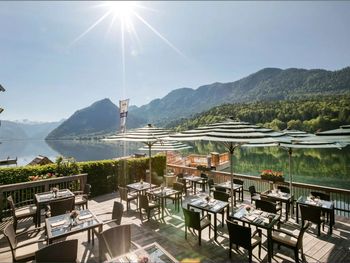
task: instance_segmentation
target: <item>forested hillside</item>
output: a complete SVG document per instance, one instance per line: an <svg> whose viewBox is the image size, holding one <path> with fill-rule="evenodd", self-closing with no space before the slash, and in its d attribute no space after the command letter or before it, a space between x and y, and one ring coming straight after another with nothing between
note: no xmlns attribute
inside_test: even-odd
<svg viewBox="0 0 350 263"><path fill-rule="evenodd" d="M350 66L343 69L335 71L329 71L321 69L314 69L310 70L304 69L290 68L285 70L277 68L266 68L252 74L237 81L225 83L215 83L202 86L196 89L184 88L174 90L162 98L154 100L147 104L129 111L151 123L155 123L159 126L178 118L187 118L193 114L199 113L208 110L213 107L228 103L248 103L258 101L294 100L318 96L350 94Z"/></svg>
<svg viewBox="0 0 350 263"><path fill-rule="evenodd" d="M179 130L191 129L199 126L224 120L229 117L232 117L240 120L263 125L263 126L281 130L287 128L303 130L309 132L314 132L320 130L326 130L336 128L344 124L350 124L350 95L337 96L321 96L304 99L280 101L262 101L250 103L228 104L215 107L205 112L196 115L192 118L186 119L181 119L168 124L166 128L175 128Z"/></svg>

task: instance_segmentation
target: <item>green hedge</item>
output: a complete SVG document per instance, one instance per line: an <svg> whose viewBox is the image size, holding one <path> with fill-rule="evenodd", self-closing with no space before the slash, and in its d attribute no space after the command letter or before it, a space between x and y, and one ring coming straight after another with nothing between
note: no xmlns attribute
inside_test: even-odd
<svg viewBox="0 0 350 263"><path fill-rule="evenodd" d="M125 185L141 178L146 179L146 169L148 169L148 158L130 158L132 159L118 160L105 160L99 161L77 162L79 168L79 172L88 174L87 182L92 185L92 196L95 196L108 193L115 191L118 184ZM0 168L0 184L10 184L28 181L28 177L31 176L44 175L48 173L57 173L57 164L49 164L51 165L37 166L28 166L4 168ZM152 158L152 182L159 184L162 182L162 178L166 165L166 160L164 155L157 155Z"/></svg>

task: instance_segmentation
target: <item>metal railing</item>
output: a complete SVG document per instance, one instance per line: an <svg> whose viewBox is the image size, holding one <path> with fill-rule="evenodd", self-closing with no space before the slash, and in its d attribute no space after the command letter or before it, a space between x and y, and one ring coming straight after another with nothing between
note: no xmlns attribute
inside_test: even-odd
<svg viewBox="0 0 350 263"><path fill-rule="evenodd" d="M22 203L29 204L35 202L34 197L36 193L38 193L50 191L51 188L56 187L60 189L69 189L72 191L83 191L87 180L87 174L81 174L77 175L67 176L61 177L48 179L35 181L12 184L4 185L0 185L0 221L6 216L8 216L9 208L7 202L7 197L12 195L14 202L18 204Z"/></svg>
<svg viewBox="0 0 350 263"><path fill-rule="evenodd" d="M316 191L323 192L329 194L331 199L334 203L336 214L341 216L350 217L350 190L343 189L316 185L293 182L292 184L294 196L294 199L297 200L301 196L308 196L311 191ZM261 192L271 188L270 182L263 180L259 177L247 175L239 174L235 173L234 175L236 179L237 178L244 180L244 191L248 191L249 186L254 185L257 192ZM195 168L170 164L167 164L168 168L174 169L175 174L180 173L187 173L191 174L200 175L200 171ZM214 182L217 183L225 182L230 180L230 174L226 172L222 172L213 170L209 172L209 176L214 179ZM282 185L289 186L288 182L278 182L277 185Z"/></svg>

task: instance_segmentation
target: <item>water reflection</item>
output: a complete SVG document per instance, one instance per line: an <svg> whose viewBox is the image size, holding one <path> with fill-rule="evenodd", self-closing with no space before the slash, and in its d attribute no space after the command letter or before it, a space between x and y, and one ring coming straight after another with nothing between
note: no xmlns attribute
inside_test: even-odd
<svg viewBox="0 0 350 263"><path fill-rule="evenodd" d="M68 157L73 157L79 161L97 160L108 159L124 156L136 153L146 153L137 150L143 145L141 143L121 142L82 141L41 141L12 141L0 143L0 159L5 159L9 156L12 158L18 157L18 165L26 165L35 158L39 154L46 156L54 161L58 155L62 155ZM341 150L335 149L298 149L294 150L292 159L293 163L292 170L294 181L313 184L350 189L350 148L349 146ZM263 169L271 169L284 172L287 181L288 179L288 155L285 150L275 147L269 148L245 148L237 149L234 156L234 171L238 173L254 175L258 176ZM221 153L225 152L224 147L217 143L211 143L197 142L192 144L193 148L182 152L183 156L192 153L206 155L211 152L217 152Z"/></svg>
<svg viewBox="0 0 350 263"><path fill-rule="evenodd" d="M26 165L34 159L38 154L46 156L54 162L58 156L73 157L78 161L101 160L119 157L141 152L137 150L142 145L137 143L119 142L86 141L70 141L66 140L58 141L30 140L25 140L21 141L3 141L0 145L0 159L6 159L7 157L18 158L18 166Z"/></svg>
<svg viewBox="0 0 350 263"><path fill-rule="evenodd" d="M341 150L335 149L294 149L292 157L292 168L293 180L297 182L307 183L340 188L350 189L350 148L349 146ZM289 162L287 151L277 147L266 148L246 148L236 149L234 157L234 171L237 173L247 174L259 176L261 171L265 169L271 169L284 172L286 180L289 180ZM219 146L215 143L198 143L194 144L195 153L205 154L216 151L221 153L225 151L223 147Z"/></svg>

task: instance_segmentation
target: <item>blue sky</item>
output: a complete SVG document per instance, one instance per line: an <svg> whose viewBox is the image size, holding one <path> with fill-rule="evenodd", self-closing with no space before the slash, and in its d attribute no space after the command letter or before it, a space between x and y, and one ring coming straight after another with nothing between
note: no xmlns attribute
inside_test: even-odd
<svg viewBox="0 0 350 263"><path fill-rule="evenodd" d="M51 2L40 1L36 2L0 2L0 83L7 91L0 94L0 107L6 108L0 118L10 120L27 119L41 121L53 121L67 118L77 110L87 106L100 99L109 98L115 103L124 98L130 98L131 103L139 106L164 96L172 90L184 87L197 88L201 85L217 82L228 82L240 79L265 67L296 68L320 68L336 70L350 65L350 2L346 1L335 2L331 1L259 2L139 2L145 8L137 8L133 10L166 39L168 44L156 34L136 16L131 17L138 38L126 32L125 37L125 83L123 87L122 47L120 19L116 19L111 28L112 16L107 17L87 34L75 42L73 41L109 10L106 6L96 6L102 3L90 2Z"/></svg>

